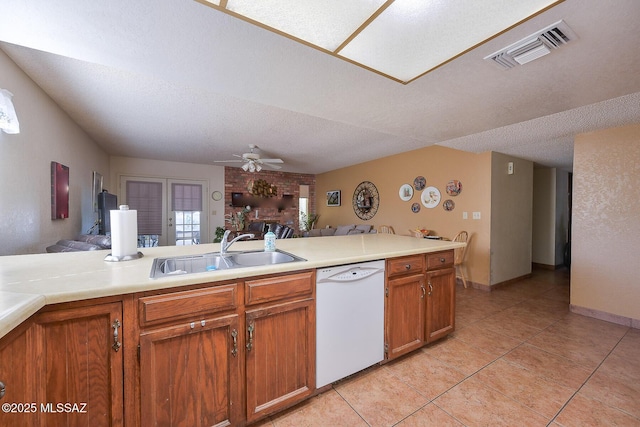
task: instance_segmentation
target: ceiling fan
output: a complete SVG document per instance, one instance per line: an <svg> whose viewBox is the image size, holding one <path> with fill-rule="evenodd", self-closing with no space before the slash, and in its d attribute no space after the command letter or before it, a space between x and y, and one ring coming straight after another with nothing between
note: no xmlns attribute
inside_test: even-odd
<svg viewBox="0 0 640 427"><path fill-rule="evenodd" d="M262 171L263 165L273 169L281 169L281 166L275 165L278 163L284 163L283 160L278 158L266 159L261 158L259 154L253 151L259 147L253 144L249 144L250 152L239 155L235 154L232 156L238 157L238 160L217 160L214 162L223 163L244 163L241 168L245 171L256 172Z"/></svg>

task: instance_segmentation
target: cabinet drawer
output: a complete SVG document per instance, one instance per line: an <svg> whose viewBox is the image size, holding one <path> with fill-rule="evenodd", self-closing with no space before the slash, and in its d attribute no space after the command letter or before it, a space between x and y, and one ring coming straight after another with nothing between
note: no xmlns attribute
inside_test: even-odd
<svg viewBox="0 0 640 427"><path fill-rule="evenodd" d="M427 254L427 270L430 270L453 266L454 260L454 253L452 249L448 251L438 252L437 253Z"/></svg>
<svg viewBox="0 0 640 427"><path fill-rule="evenodd" d="M219 311L235 309L238 305L238 284L231 284L193 290L177 292L162 295L143 297L139 298L139 304L140 322L141 326L157 323L167 320L186 318L192 318L199 315Z"/></svg>
<svg viewBox="0 0 640 427"><path fill-rule="evenodd" d="M413 255L399 258L388 259L387 263L387 273L388 277L394 276L402 274L413 273L419 273L423 271L424 267L424 255Z"/></svg>
<svg viewBox="0 0 640 427"><path fill-rule="evenodd" d="M246 305L256 304L281 299L309 294L313 293L313 272L309 271L290 275L276 276L268 278L253 280L249 280L245 282L245 301Z"/></svg>

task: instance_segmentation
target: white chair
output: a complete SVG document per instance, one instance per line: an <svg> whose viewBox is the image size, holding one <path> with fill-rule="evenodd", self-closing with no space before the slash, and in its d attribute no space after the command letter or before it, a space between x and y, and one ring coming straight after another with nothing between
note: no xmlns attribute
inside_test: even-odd
<svg viewBox="0 0 640 427"><path fill-rule="evenodd" d="M464 247L454 249L454 266L456 270L456 278L460 277L462 281L465 288L467 288L467 284L466 279L464 273L464 268L465 258L467 250L468 244L468 233L465 231L461 231L451 240L455 242L465 243Z"/></svg>

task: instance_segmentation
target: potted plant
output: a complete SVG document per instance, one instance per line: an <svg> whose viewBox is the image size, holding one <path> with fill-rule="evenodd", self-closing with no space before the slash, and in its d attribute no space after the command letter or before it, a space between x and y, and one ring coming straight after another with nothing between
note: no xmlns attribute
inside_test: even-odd
<svg viewBox="0 0 640 427"><path fill-rule="evenodd" d="M222 240L225 230L223 227L218 227L220 226L216 227L215 236L213 243L220 243Z"/></svg>
<svg viewBox="0 0 640 427"><path fill-rule="evenodd" d="M245 224L245 218L247 213L251 210L251 206L247 206L238 212L225 215L225 221L230 223L233 228L238 232L244 230Z"/></svg>
<svg viewBox="0 0 640 427"><path fill-rule="evenodd" d="M304 233L304 235L307 235L309 231L313 229L319 218L319 214L307 214L303 212L301 215L301 221L300 223L301 229Z"/></svg>

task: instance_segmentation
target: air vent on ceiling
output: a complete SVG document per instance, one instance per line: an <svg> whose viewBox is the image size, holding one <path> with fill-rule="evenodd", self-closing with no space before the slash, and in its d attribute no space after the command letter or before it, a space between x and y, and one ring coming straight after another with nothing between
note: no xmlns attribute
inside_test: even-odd
<svg viewBox="0 0 640 427"><path fill-rule="evenodd" d="M491 61L505 69L510 69L518 65L522 65L539 58L550 53L552 49L556 49L578 38L563 20L561 20L523 39L500 50L484 58Z"/></svg>

